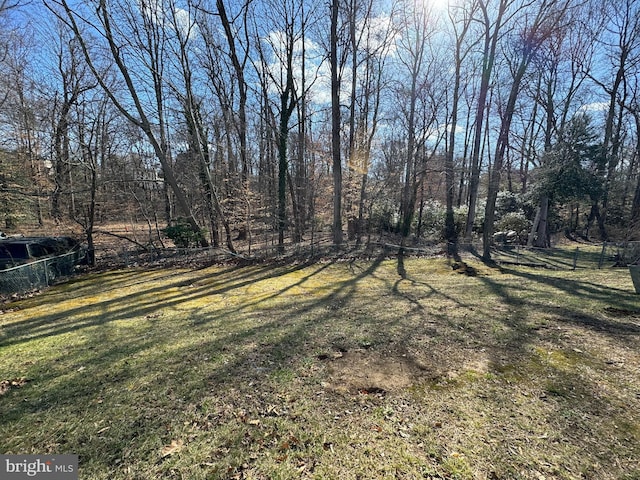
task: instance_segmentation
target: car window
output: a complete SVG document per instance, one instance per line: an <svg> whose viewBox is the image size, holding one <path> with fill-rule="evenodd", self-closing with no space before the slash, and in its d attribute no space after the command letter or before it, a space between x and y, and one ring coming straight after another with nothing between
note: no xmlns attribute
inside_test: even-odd
<svg viewBox="0 0 640 480"><path fill-rule="evenodd" d="M30 247L31 255L36 258L42 257L47 255L50 253L49 252L45 247L41 245L36 243L37 244L31 244Z"/></svg>
<svg viewBox="0 0 640 480"><path fill-rule="evenodd" d="M22 260L30 258L28 249L26 244L17 244L7 243L9 244L0 245L0 258L13 260L20 259Z"/></svg>

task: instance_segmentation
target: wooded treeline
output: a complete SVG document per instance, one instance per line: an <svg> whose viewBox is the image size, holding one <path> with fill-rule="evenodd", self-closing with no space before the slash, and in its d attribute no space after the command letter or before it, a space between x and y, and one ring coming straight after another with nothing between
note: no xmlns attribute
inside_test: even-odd
<svg viewBox="0 0 640 480"><path fill-rule="evenodd" d="M522 242L545 247L553 233L601 239L638 239L640 215L640 3L631 0L448 0L331 0L329 4L302 0L76 0L0 0L0 217L3 230L19 231L21 224L72 221L82 226L90 244L96 224L129 219L163 228L168 225L194 233L189 241L236 250L236 242L271 236L283 251L287 242L300 242L322 232L330 232L335 245L347 240L362 244L381 231L396 232L406 244L422 237L446 241L453 252L461 242L482 237L485 258L497 232L514 231Z"/></svg>

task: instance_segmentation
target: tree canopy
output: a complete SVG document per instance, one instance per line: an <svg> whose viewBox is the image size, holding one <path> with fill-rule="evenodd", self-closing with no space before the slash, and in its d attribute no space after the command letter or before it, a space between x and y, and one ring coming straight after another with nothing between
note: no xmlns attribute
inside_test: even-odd
<svg viewBox="0 0 640 480"><path fill-rule="evenodd" d="M124 220L156 225L156 234L174 225L188 226L201 243L236 251L236 242L286 243L307 241L324 232L333 243L368 240L387 233L399 235L403 244L427 239L446 242L454 253L459 241L483 240L485 257L489 257L494 233L514 213L536 239L564 230L598 239L638 237L640 174L637 104L640 67L640 7L636 1L548 0L451 0L447 3L367 0L335 0L326 5L305 0L228 2L224 0L44 0L0 3L0 61L4 74L0 80L0 221L4 229L20 231L21 225L73 221L91 238L95 225ZM506 211L500 203L506 192L523 200L516 210Z"/></svg>

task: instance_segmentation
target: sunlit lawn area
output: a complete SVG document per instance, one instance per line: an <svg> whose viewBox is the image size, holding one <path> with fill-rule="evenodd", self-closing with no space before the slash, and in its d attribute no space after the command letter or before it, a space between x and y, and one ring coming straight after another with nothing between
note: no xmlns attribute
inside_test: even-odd
<svg viewBox="0 0 640 480"><path fill-rule="evenodd" d="M227 478L282 479L432 478L442 479L640 479L640 300L625 269L550 270L519 267L491 268L469 259L467 269L446 259L380 258L371 260L345 260L305 265L214 266L195 270L124 270L88 275L54 287L38 296L0 306L0 453L78 453L81 479L206 479Z"/></svg>

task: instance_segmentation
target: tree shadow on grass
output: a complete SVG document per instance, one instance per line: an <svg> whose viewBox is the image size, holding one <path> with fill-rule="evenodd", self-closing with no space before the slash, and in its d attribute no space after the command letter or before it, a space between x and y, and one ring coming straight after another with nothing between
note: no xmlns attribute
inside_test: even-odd
<svg viewBox="0 0 640 480"><path fill-rule="evenodd" d="M150 271L115 272L116 281L109 280L112 274L105 275L107 280L103 281L104 276L88 278L89 286L77 288L60 296L60 301L76 300L77 305L58 313L42 315L5 325L0 347L12 345L41 338L72 332L76 330L115 321L154 315L159 311L177 306L187 301L194 301L204 297L216 295L225 295L256 282L278 278L306 268L309 264L296 264L298 265L275 267L268 265L261 265L253 268L236 266L229 267L221 271L215 271L213 278L211 272L197 270L195 276L193 271L168 273L162 270ZM101 286L101 297L106 295L107 299L92 303L83 302L83 295L93 287L95 296L95 281L99 281ZM51 290L51 296L55 299L57 294ZM38 303L38 298L26 304ZM166 277L172 277L173 281L167 282ZM157 285L145 288L146 284ZM135 288L142 284L143 288Z"/></svg>
<svg viewBox="0 0 640 480"><path fill-rule="evenodd" d="M61 337L85 329L86 344L76 344L56 357L51 365L39 365L32 383L0 400L7 415L4 430L39 417L44 423L40 432L30 437L3 437L0 447L3 451L29 448L81 454L81 462L94 473L117 472L120 478L133 478L123 470L136 462L147 466L149 472L170 474L171 460L158 458L160 447L181 435L195 444L205 437L210 446L202 465L213 462L225 463L230 451L240 456L239 467L254 462L275 433L264 426L273 420L282 436L297 427L304 431L304 411L300 418L279 413L293 408L291 401L283 398L285 389L294 399L296 382L308 382L321 390L312 370L314 349L322 347L321 335L354 335L368 318L348 319L354 308L363 302L362 293L373 279L387 286L383 292L406 301L417 321L401 325L404 312L388 312L384 319L397 319L404 337L392 341L408 343L416 335L430 335L423 323L429 322L449 336L448 347L463 356L473 348L486 351L495 373L506 365L524 369L543 332L531 328L526 321L531 311L564 314L538 297L522 298L514 292L549 282L553 279L525 278L513 273L514 281L481 276L466 280L481 284L513 311L497 313L492 318L508 327L508 333L499 340L482 336L482 300L472 302L461 293L438 288L438 277L411 276L403 260L400 280L379 271L383 256L359 269L352 265L350 276L333 281L323 291L286 297L296 289L323 275L331 264L285 267L273 270L268 267L231 268L217 274L202 270L197 276L177 275L164 287L137 282L139 290L132 295L103 300L94 305L70 308L70 323L65 325L61 314L46 315L18 327L19 338L8 346L49 335ZM581 377L547 364L539 370L548 377L547 394L558 410L546 422L570 428L564 416L570 407L593 416L605 411L588 409L597 399L597 385L581 385ZM114 320L142 319L149 327L111 335L108 328ZM445 299L448 304L478 321L475 325L465 317L431 309L430 300ZM576 294L595 293L610 304L615 295L583 281ZM231 295L247 297L229 306L198 307L198 300L218 302ZM144 318L188 304L183 316ZM246 287L260 283L269 285L254 297L246 293ZM32 335L28 327L50 325L52 330ZM327 439L311 438L321 451L329 448ZM155 301L146 298L169 288L170 293ZM371 310L388 308L383 299L377 298ZM370 347L380 358L389 352L375 344ZM637 335L632 331L608 331L609 335ZM374 326L381 335L386 333L386 323ZM191 424L201 429L189 440ZM252 428L257 432L253 443L247 443ZM562 293L573 287L560 283L558 287ZM352 409L348 398L335 398ZM579 404L571 403L574 395L581 395ZM63 419L64 425L55 425L55 419Z"/></svg>
<svg viewBox="0 0 640 480"><path fill-rule="evenodd" d="M438 318L434 335L447 338L447 345L458 355L458 364L451 363L450 368L461 369L454 379L469 369L471 380L486 373L492 381L480 383L487 387L480 395L499 404L499 398L507 396L513 404L506 409L517 419L537 414L537 418L521 423L530 425L530 430L518 431L518 420L496 416L495 422L508 422L502 435L524 436L531 445L537 437L549 437L549 449L540 448L537 466L522 460L516 472L536 468L546 474L557 475L561 472L570 472L589 462L595 465L594 478L605 472L621 471L613 463L618 462L630 471L640 473L627 460L637 455L640 425L626 414L630 405L638 405L638 397L626 391L634 380L627 374L608 365L605 359L637 350L640 346L640 313L636 297L629 291L569 275L565 277L514 269L495 269L493 273L477 275L472 281L485 286L487 299L464 302L462 292L448 292L458 298L458 309L444 313ZM563 448L584 452L584 459L551 469L544 466L554 464L553 455L565 455ZM451 382L444 376L444 383L437 382L438 388L464 388L465 381L455 380ZM487 358L486 370L477 367L471 359ZM514 406L526 397L533 410ZM427 283L404 275L415 286ZM512 474L495 472L495 478L507 478ZM627 355L631 362L626 369L634 370L633 355ZM589 310L592 304L600 305L597 311ZM407 333L406 342L417 332ZM607 445L602 444L602 438L609 438ZM495 451L496 459L505 452ZM499 307L492 312L490 306Z"/></svg>
<svg viewBox="0 0 640 480"><path fill-rule="evenodd" d="M56 337L97 326L104 326L119 320L146 320L152 325L159 322L161 312L182 304L212 297L224 297L238 291L240 296L244 288L253 284L275 280L305 269L310 271L304 276L254 300L248 299L230 308L219 308L213 312L199 311L197 307L190 308L187 324L196 328L216 323L227 316L249 311L269 302L304 284L331 266L335 262L326 262L311 269L305 264L275 268L266 264L255 268L235 267L216 272L214 279L207 270L194 277L189 271L185 274L172 274L174 281L150 287L138 289L133 293L111 296L105 288L101 293L111 298L88 305L75 306L57 313L40 315L21 321L12 322L4 326L4 337L0 342L0 347L7 347L48 337ZM299 303L298 307L285 316L303 315L323 305L333 305L337 300L348 301L354 294L356 284L373 273L380 265L385 256L380 256L365 269L350 279L338 282L325 294L317 298L310 296ZM130 356L141 350L145 350L153 346L143 337L131 339L127 344L117 344L104 351L104 356L94 355L91 362L99 366L116 350L119 356ZM246 332L246 336L260 336L264 329L269 329L270 321ZM130 285L146 285L146 281L137 281L135 271L126 278L134 278ZM164 295L159 301L153 298L153 294L174 290L170 295ZM116 293L122 284L112 283L111 290ZM108 332L100 341L101 346L107 346ZM116 273L121 282L124 274ZM99 329L95 335L102 335Z"/></svg>
<svg viewBox="0 0 640 480"><path fill-rule="evenodd" d="M12 325L3 347L48 337L63 337L68 334L85 330L86 347L75 344L51 358L49 363L32 368L34 375L22 401L12 402L13 394L0 399L4 403L3 414L7 426L27 418L59 411L68 416L86 417L89 410L98 418L104 405L116 402L126 405L130 418L105 419L120 425L112 430L115 438L106 433L90 440L90 433L80 435L82 441L62 438L53 433L46 434L32 445L33 450L79 453L84 457L99 456L106 446L97 444L111 437L108 458L97 459L107 470L112 462L124 456L131 443L161 428L162 421L167 421L162 410L172 411L183 405L199 402L215 388L232 388L240 380L261 383L269 373L282 367L288 357L302 353L309 330L331 320L322 307L350 300L358 283L376 270L382 261L382 256L355 276L338 282L324 295L310 296L288 311L275 310L277 306L264 307L261 322L248 326L232 327L230 333L216 335L216 324L231 316L242 314L307 282L330 266L331 262L317 266L301 277L286 282L268 295L227 310L221 308L214 312L193 313L195 317L176 322L174 335L169 325L168 336L146 335L141 330L113 334L101 328L97 330L90 327L106 327L113 321L150 314L195 298L225 295L257 282L268 282L303 269L304 265L275 269L265 266L248 271L231 269L224 272L224 279L211 280L209 271L187 279L178 275L165 287L142 288L132 295L102 301L90 306L73 307L65 312L42 316ZM189 293L179 292L159 302L148 305L145 297L159 290L182 287L190 287ZM187 327L204 333L184 344L179 330ZM3 442L2 450L24 449L26 444L14 443L8 435ZM253 368L250 364L257 356L267 362ZM313 312L311 321L300 322L300 317ZM91 425L79 425L76 429L91 432ZM151 318L149 325L160 324L162 319ZM43 325L49 326L46 331L31 332ZM207 336L203 327L208 325L210 329ZM67 316L73 317L69 323L64 321Z"/></svg>
<svg viewBox="0 0 640 480"><path fill-rule="evenodd" d="M489 276L479 277L481 282L488 286L492 292L500 297L506 305L513 307L516 314L508 317L517 320L527 316L528 312L536 311L552 316L561 322L588 329L624 341L629 336L635 337L640 336L640 325L625 320L621 316L612 320L611 315L606 315L606 308L601 312L595 312L549 304L543 296L526 299L514 294L528 288L534 289L537 284L547 290L552 289L552 294L561 300L565 296L572 301L566 304L580 303L580 299L584 299L584 306L594 301L610 305L609 309L614 309L640 313L636 296L627 290L569 277L561 277L540 273L504 268L500 271L522 281L518 284L509 286ZM530 329L519 329L519 322L511 322L510 326L525 338ZM525 339L515 336L514 344L521 343Z"/></svg>

